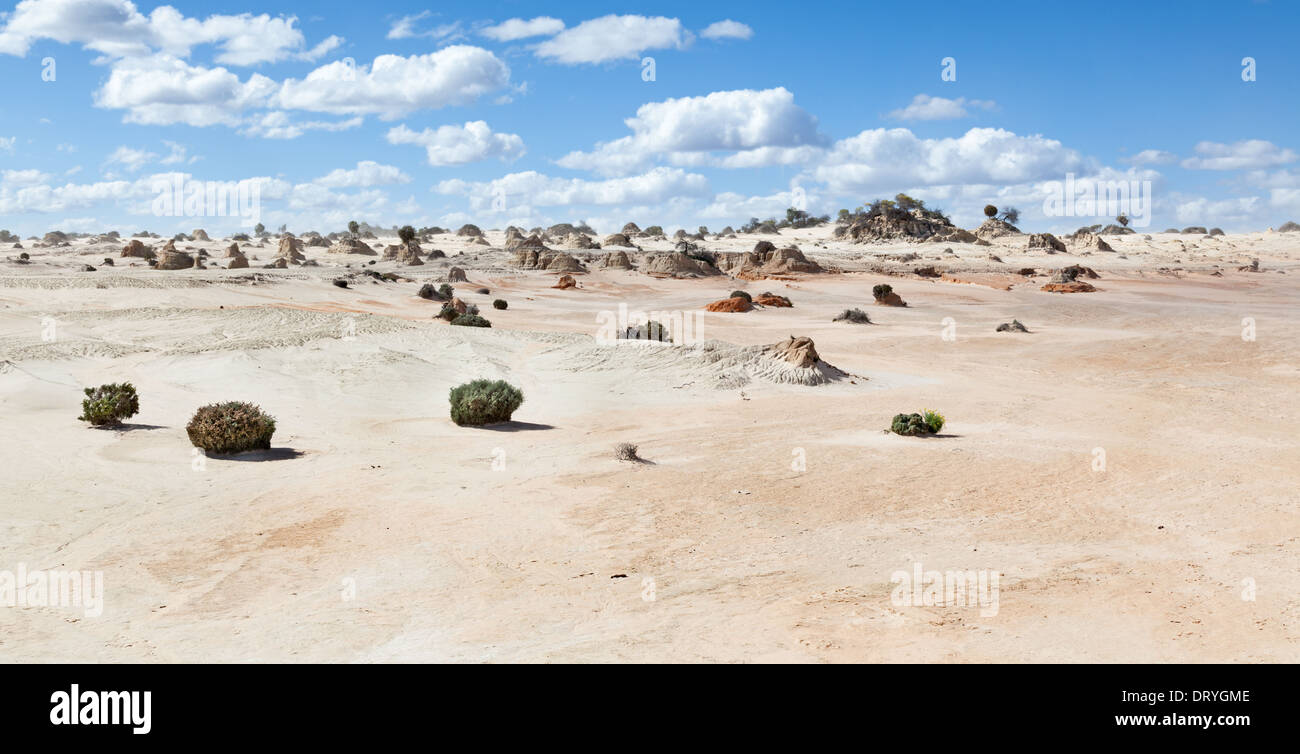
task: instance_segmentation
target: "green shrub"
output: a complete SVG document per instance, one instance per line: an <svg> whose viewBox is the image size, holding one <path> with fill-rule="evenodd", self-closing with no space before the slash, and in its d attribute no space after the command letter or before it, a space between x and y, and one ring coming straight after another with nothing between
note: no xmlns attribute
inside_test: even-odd
<svg viewBox="0 0 1300 754"><path fill-rule="evenodd" d="M927 409L923 409L922 414L926 424L932 433L937 433L941 430L945 423L945 418L938 412Z"/></svg>
<svg viewBox="0 0 1300 754"><path fill-rule="evenodd" d="M937 412L926 409L922 413L902 414L895 415L892 420L890 430L896 434L910 436L923 436L935 434L941 430L945 423L944 417Z"/></svg>
<svg viewBox="0 0 1300 754"><path fill-rule="evenodd" d="M524 397L520 390L503 381L493 381L480 379L452 388L449 397L451 419L459 426L479 426L493 423L509 421L513 413L522 404Z"/></svg>
<svg viewBox="0 0 1300 754"><path fill-rule="evenodd" d="M401 227L398 232L398 237L403 244L409 244L416 236L416 231L414 227L409 225Z"/></svg>
<svg viewBox="0 0 1300 754"><path fill-rule="evenodd" d="M879 300L888 296L892 292L892 286L888 284L878 284L873 287L872 292L875 299Z"/></svg>
<svg viewBox="0 0 1300 754"><path fill-rule="evenodd" d="M445 303L441 308L437 317L445 320L451 322L463 314L450 303Z"/></svg>
<svg viewBox="0 0 1300 754"><path fill-rule="evenodd" d="M491 324L489 320L473 313L467 313L459 316L450 322L451 325L458 326L483 327L490 328Z"/></svg>
<svg viewBox="0 0 1300 754"><path fill-rule="evenodd" d="M742 298L748 302L752 303L752 296L745 291L741 290L736 290L730 293L729 298Z"/></svg>
<svg viewBox="0 0 1300 754"><path fill-rule="evenodd" d="M135 389L130 383L103 384L96 388L85 388L84 392L87 397L83 400L83 410L79 420L86 421L95 426L112 425L120 424L122 420L130 417L138 413L139 407L138 397Z"/></svg>
<svg viewBox="0 0 1300 754"><path fill-rule="evenodd" d="M193 445L207 452L222 455L254 450L267 450L276 427L275 420L255 405L244 402L227 402L204 406L197 410L187 426L187 433Z"/></svg>
<svg viewBox="0 0 1300 754"><path fill-rule="evenodd" d="M508 302L504 300L500 299L493 300L493 307L498 310L506 310L508 307Z"/></svg>

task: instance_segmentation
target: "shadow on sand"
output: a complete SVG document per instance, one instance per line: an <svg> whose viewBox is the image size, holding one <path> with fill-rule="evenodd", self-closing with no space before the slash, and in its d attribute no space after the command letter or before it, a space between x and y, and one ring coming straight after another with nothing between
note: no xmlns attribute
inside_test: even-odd
<svg viewBox="0 0 1300 754"><path fill-rule="evenodd" d="M305 455L303 451L283 447L281 448L272 448L268 450L259 450L230 455L222 455L210 454L209 458L220 460L246 462L263 462L268 461L291 460Z"/></svg>
<svg viewBox="0 0 1300 754"><path fill-rule="evenodd" d="M480 426L477 429L501 432L534 431L556 429L553 425L524 422L510 421Z"/></svg>
<svg viewBox="0 0 1300 754"><path fill-rule="evenodd" d="M107 425L99 427L93 427L96 429L121 432L128 432L133 431L166 429L167 427L161 425L125 423L114 425Z"/></svg>

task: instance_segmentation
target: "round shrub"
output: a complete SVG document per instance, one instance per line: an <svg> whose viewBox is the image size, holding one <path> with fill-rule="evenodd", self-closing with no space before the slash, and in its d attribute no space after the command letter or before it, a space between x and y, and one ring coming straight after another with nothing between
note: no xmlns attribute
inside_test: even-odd
<svg viewBox="0 0 1300 754"><path fill-rule="evenodd" d="M398 232L398 237L403 244L408 244L416 238L416 231L413 226L407 225L401 227Z"/></svg>
<svg viewBox="0 0 1300 754"><path fill-rule="evenodd" d="M752 299L751 295L746 292L742 290L735 290L729 294L728 298L742 298L748 302L752 303Z"/></svg>
<svg viewBox="0 0 1300 754"><path fill-rule="evenodd" d="M437 317L445 320L449 322L453 321L463 314L450 303L445 303L441 308Z"/></svg>
<svg viewBox="0 0 1300 754"><path fill-rule="evenodd" d="M888 284L877 284L872 288L873 297L878 300L887 297L892 292L892 286Z"/></svg>
<svg viewBox="0 0 1300 754"><path fill-rule="evenodd" d="M451 325L458 326L483 327L491 328L491 324L489 320L473 313L467 313L459 316L450 322Z"/></svg>
<svg viewBox="0 0 1300 754"><path fill-rule="evenodd" d="M996 216L998 212L998 210L996 206L990 204L985 206L983 210L984 213L987 217L992 218Z"/></svg>
<svg viewBox="0 0 1300 754"><path fill-rule="evenodd" d="M207 452L222 455L254 450L268 450L276 426L274 418L263 412L258 406L244 402L226 402L204 406L197 410L187 426L187 433L193 445Z"/></svg>
<svg viewBox="0 0 1300 754"><path fill-rule="evenodd" d="M508 302L504 300L500 299L493 300L493 307L498 310L506 310L508 307Z"/></svg>
<svg viewBox="0 0 1300 754"><path fill-rule="evenodd" d="M130 383L103 384L96 388L85 388L84 392L87 397L83 400L83 410L79 420L86 421L95 426L112 425L120 424L122 420L130 417L138 413L139 407L138 397L135 389Z"/></svg>
<svg viewBox="0 0 1300 754"><path fill-rule="evenodd" d="M522 404L524 397L520 390L503 381L493 381L480 379L452 388L449 397L451 419L459 426L479 426L493 423L509 421L513 413Z"/></svg>

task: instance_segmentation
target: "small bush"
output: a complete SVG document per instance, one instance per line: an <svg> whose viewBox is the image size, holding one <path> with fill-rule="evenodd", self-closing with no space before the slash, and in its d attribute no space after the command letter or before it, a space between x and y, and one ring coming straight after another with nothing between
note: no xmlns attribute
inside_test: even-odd
<svg viewBox="0 0 1300 754"><path fill-rule="evenodd" d="M197 410L187 426L187 433L193 445L207 452L222 455L254 450L268 450L276 425L274 418L266 414L256 405L244 402L226 402L204 406Z"/></svg>
<svg viewBox="0 0 1300 754"><path fill-rule="evenodd" d="M927 409L923 409L922 414L926 424L932 433L938 433L943 427L945 423L945 419L941 413Z"/></svg>
<svg viewBox="0 0 1300 754"><path fill-rule="evenodd" d="M445 303L441 308L437 317L445 320L449 322L453 321L463 315L450 303Z"/></svg>
<svg viewBox="0 0 1300 754"><path fill-rule="evenodd" d="M890 430L896 434L908 436L925 436L935 434L941 430L945 423L944 417L937 412L926 409L922 413L902 414L895 415L892 420Z"/></svg>
<svg viewBox="0 0 1300 754"><path fill-rule="evenodd" d="M476 314L467 313L459 316L451 321L451 325L458 326L480 327L491 328L490 321Z"/></svg>
<svg viewBox="0 0 1300 754"><path fill-rule="evenodd" d="M480 379L452 388L449 394L450 417L458 426L479 426L493 423L509 421L514 411L518 409L524 400L524 396L520 390L503 381L493 381Z"/></svg>
<svg viewBox="0 0 1300 754"><path fill-rule="evenodd" d="M987 217L992 218L998 214L998 210L996 206L990 204L985 206L983 210L984 213Z"/></svg>
<svg viewBox="0 0 1300 754"><path fill-rule="evenodd" d="M482 295L490 295L490 290L484 287L476 288L476 293Z"/></svg>
<svg viewBox="0 0 1300 754"><path fill-rule="evenodd" d="M454 289L449 283L443 283L438 287L438 292L441 297L445 299L451 299L454 293Z"/></svg>
<svg viewBox="0 0 1300 754"><path fill-rule="evenodd" d="M135 389L130 383L113 384L102 385L96 388L85 388L84 392L87 397L83 401L83 410L79 420L86 421L95 426L113 425L120 424L122 420L130 417L138 413L139 407L138 397Z"/></svg>
<svg viewBox="0 0 1300 754"><path fill-rule="evenodd" d="M416 238L416 231L413 226L407 225L401 227L398 232L398 237L403 244L408 244Z"/></svg>
<svg viewBox="0 0 1300 754"><path fill-rule="evenodd" d="M617 444L614 449L614 454L616 459L622 461L632 461L637 462L642 461L638 454L638 446L631 443L622 442Z"/></svg>
<svg viewBox="0 0 1300 754"><path fill-rule="evenodd" d="M873 287L872 292L875 299L879 300L886 297L893 292L892 286L888 284L878 284Z"/></svg>
<svg viewBox="0 0 1300 754"><path fill-rule="evenodd" d="M843 321L858 324L872 324L868 314L859 309L855 308L845 310L838 316L833 319L834 322Z"/></svg>
<svg viewBox="0 0 1300 754"><path fill-rule="evenodd" d="M508 302L504 300L500 299L493 300L493 307L498 310L504 310L508 308Z"/></svg>
<svg viewBox="0 0 1300 754"><path fill-rule="evenodd" d="M730 293L729 298L743 298L748 302L752 303L752 299L751 295L746 292L742 290L736 290Z"/></svg>

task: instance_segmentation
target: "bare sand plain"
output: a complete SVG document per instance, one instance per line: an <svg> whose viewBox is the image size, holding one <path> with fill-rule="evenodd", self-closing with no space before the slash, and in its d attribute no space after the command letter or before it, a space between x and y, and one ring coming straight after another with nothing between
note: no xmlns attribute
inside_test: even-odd
<svg viewBox="0 0 1300 754"><path fill-rule="evenodd" d="M1300 363L1300 233L1107 236L1115 252L1030 252L1022 235L975 244L848 244L818 228L705 242L708 249L748 251L759 239L794 245L832 272L776 280L658 279L636 271L595 270L561 291L553 274L515 269L498 230L484 247L448 234L423 245L449 255L415 268L307 247L318 266L265 269L276 243L244 245L250 269L158 270L119 256L122 243L45 248L0 251L0 568L102 570L105 608L97 617L61 607L0 608L0 661L207 662L644 662L1294 662L1300 660L1300 452L1295 441ZM855 377L820 386L734 379L672 347L595 343L602 311L697 311L736 288L789 296L794 307L703 315L703 337L743 347L811 336L822 359ZM255 401L279 422L270 453L196 460L184 428L195 408L219 400ZM997 571L1001 579L996 615L968 606L898 606L891 573L924 569ZM461 428L448 420L447 389L475 377L508 379L526 395L511 425ZM141 393L141 411L119 430L95 430L78 421L82 386L130 380ZM449 327L416 291L457 265L468 273L456 294L481 307L492 329ZM1096 293L1050 294L1018 268L1048 272L1073 263L1097 270ZM949 420L940 438L907 438L885 432L894 413L938 408ZM909 307L871 306L874 284L890 283ZM636 442L647 464L615 461L612 447ZM869 312L873 325L830 321L852 306ZM177 244L221 255L229 240ZM941 280L910 274L917 263L941 268ZM412 281L379 282L360 272L394 272ZM1031 333L994 332L1014 317ZM906 252L921 255L909 265L886 259Z"/></svg>

